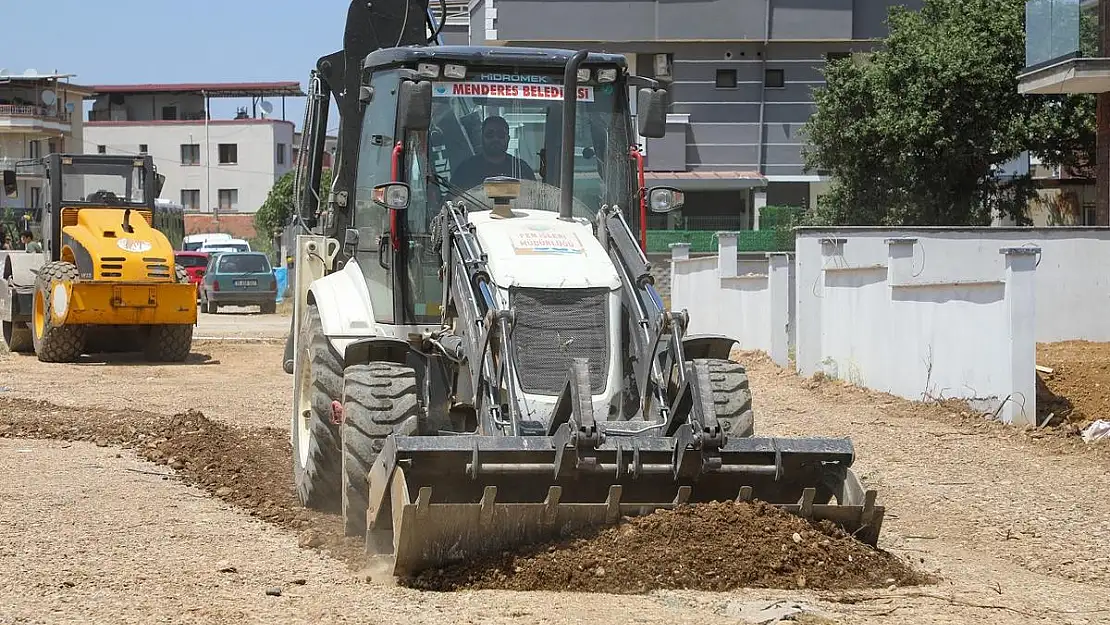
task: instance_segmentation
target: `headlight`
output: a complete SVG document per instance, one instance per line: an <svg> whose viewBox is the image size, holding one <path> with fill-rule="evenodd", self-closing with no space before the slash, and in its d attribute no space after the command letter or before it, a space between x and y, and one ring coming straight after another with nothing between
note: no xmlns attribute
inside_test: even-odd
<svg viewBox="0 0 1110 625"><path fill-rule="evenodd" d="M598 81L602 83L610 83L615 81L617 76L617 70L614 68L607 68L603 69L598 69Z"/></svg>
<svg viewBox="0 0 1110 625"><path fill-rule="evenodd" d="M419 76L427 78L435 78L439 76L440 69L438 65L430 63L419 63L417 72Z"/></svg>
<svg viewBox="0 0 1110 625"><path fill-rule="evenodd" d="M444 76L449 78L458 79L463 79L466 75L466 67L461 65L446 64L444 68Z"/></svg>
<svg viewBox="0 0 1110 625"><path fill-rule="evenodd" d="M577 72L577 80L580 82L586 82L590 80L591 73L589 69L579 69Z"/></svg>

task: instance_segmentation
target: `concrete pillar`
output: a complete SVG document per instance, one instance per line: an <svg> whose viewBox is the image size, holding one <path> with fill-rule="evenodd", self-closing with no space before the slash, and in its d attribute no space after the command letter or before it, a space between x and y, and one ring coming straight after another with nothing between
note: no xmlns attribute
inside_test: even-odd
<svg viewBox="0 0 1110 625"><path fill-rule="evenodd" d="M888 245L888 282L891 286L905 284L913 278L913 248L917 241L917 238L899 237L884 240Z"/></svg>
<svg viewBox="0 0 1110 625"><path fill-rule="evenodd" d="M755 190L753 194L753 212L754 218L753 229L758 230L760 229L760 218L762 210L767 206L767 193L765 189Z"/></svg>
<svg viewBox="0 0 1110 625"><path fill-rule="evenodd" d="M718 238L718 278L727 278L736 277L737 273L737 246L738 232L717 232L715 236Z"/></svg>
<svg viewBox="0 0 1110 625"><path fill-rule="evenodd" d="M778 366L789 367L790 302L790 255L782 252L767 253L768 261L768 292L770 309L769 313L771 338L770 345L770 357Z"/></svg>
<svg viewBox="0 0 1110 625"><path fill-rule="evenodd" d="M1035 276L1035 268L1041 247L1003 247L999 252L1005 255L1005 296L1009 334L1009 360L1010 398L1003 406L1000 413L1003 422L1017 426L1036 425L1036 393Z"/></svg>

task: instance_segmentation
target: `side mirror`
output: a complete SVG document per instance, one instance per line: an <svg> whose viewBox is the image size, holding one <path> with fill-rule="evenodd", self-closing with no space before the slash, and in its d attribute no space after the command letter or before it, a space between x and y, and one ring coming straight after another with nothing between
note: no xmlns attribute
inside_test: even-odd
<svg viewBox="0 0 1110 625"><path fill-rule="evenodd" d="M666 130L666 110L668 106L668 92L662 89L656 90L649 88L642 88L638 90L637 109L637 117L638 131L641 136L649 138L661 138L665 136Z"/></svg>
<svg viewBox="0 0 1110 625"><path fill-rule="evenodd" d="M410 188L407 183L399 182L390 182L373 187L372 192L372 201L381 206L393 210L400 211L405 210L409 207L410 197Z"/></svg>
<svg viewBox="0 0 1110 625"><path fill-rule="evenodd" d="M160 197L166 179L165 175L159 174L155 174L154 193L154 198Z"/></svg>
<svg viewBox="0 0 1110 625"><path fill-rule="evenodd" d="M428 129L430 125L432 100L432 85L430 81L403 81L400 86L398 105L398 116L402 129L416 131Z"/></svg>
<svg viewBox="0 0 1110 625"><path fill-rule="evenodd" d="M649 206L652 213L667 213L681 208L684 204L684 193L675 188L667 187L654 187L649 190Z"/></svg>
<svg viewBox="0 0 1110 625"><path fill-rule="evenodd" d="M3 170L3 187L6 195L11 198L17 197L18 193L17 187L16 174L14 170Z"/></svg>

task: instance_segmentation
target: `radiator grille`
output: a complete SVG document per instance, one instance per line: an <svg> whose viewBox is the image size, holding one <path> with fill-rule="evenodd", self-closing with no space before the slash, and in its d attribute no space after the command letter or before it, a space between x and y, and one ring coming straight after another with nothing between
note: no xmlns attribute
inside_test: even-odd
<svg viewBox="0 0 1110 625"><path fill-rule="evenodd" d="M546 290L521 288L511 291L511 303L517 316L513 336L517 371L524 391L533 394L556 395L561 392L569 371L571 359L575 357L588 357L591 393L596 394L604 391L609 366L608 289L560 289Z"/></svg>

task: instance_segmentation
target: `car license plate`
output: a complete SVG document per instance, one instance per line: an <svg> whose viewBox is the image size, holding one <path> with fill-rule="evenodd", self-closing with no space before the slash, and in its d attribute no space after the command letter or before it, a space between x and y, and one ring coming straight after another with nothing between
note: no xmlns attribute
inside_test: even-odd
<svg viewBox="0 0 1110 625"><path fill-rule="evenodd" d="M245 279L243 280L234 280L233 282L234 286L257 286L257 280L251 279L247 280Z"/></svg>

